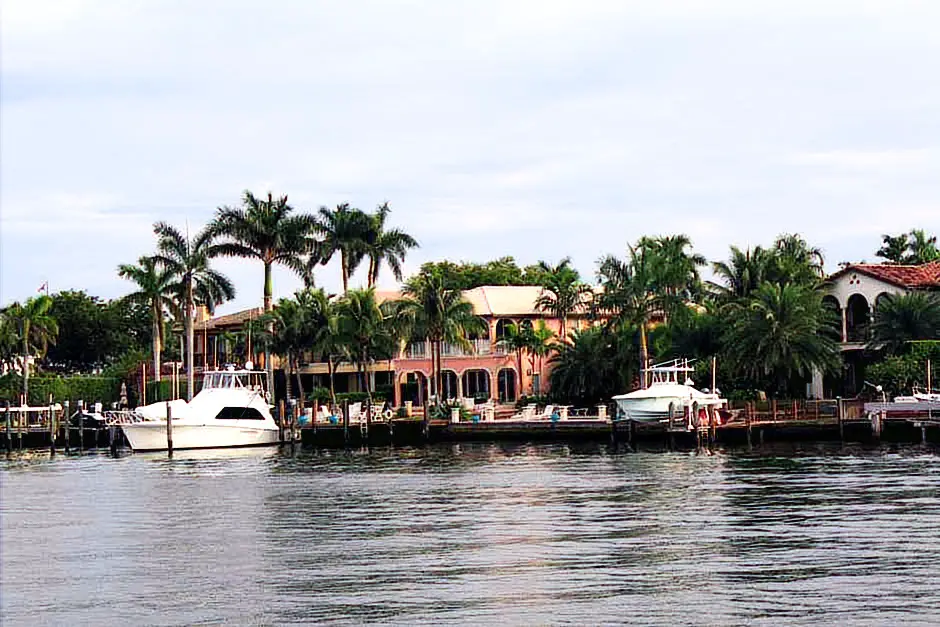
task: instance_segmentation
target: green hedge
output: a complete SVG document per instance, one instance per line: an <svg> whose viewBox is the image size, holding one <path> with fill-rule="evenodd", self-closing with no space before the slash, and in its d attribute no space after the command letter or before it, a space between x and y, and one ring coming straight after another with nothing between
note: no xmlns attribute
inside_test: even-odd
<svg viewBox="0 0 940 627"><path fill-rule="evenodd" d="M54 402L62 402L68 400L73 406L78 399L88 403L101 402L107 405L120 400L121 378L114 377L74 375L70 376L46 375L34 375L29 378L29 393L28 404L35 406L47 405L51 393ZM9 374L0 378L0 401L8 401L17 405L22 388L22 381L19 375ZM128 392L129 400L132 404L136 400L129 387Z"/></svg>

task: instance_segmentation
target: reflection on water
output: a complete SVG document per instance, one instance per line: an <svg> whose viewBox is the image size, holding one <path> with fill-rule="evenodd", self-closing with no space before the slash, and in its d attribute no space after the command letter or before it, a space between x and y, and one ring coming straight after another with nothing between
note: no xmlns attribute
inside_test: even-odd
<svg viewBox="0 0 940 627"><path fill-rule="evenodd" d="M613 453L602 445L459 445L414 449L319 452L271 448L177 453L172 461L157 455L12 458L2 466L2 616L4 624L257 624L389 622L399 624L529 624L582 623L818 625L925 624L940 622L940 458L931 449L767 449L751 453Z"/></svg>

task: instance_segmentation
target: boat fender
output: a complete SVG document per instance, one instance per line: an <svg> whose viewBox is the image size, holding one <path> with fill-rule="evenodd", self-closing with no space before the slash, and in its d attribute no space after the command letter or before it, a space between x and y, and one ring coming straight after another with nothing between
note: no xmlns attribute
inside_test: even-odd
<svg viewBox="0 0 940 627"><path fill-rule="evenodd" d="M390 421L393 417L394 413L391 409L387 409L383 412L383 416L386 421Z"/></svg>

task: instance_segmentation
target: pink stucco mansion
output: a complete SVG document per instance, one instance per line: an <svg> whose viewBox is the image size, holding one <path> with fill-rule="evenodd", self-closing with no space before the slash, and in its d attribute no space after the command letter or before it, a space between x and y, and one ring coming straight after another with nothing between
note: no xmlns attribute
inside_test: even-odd
<svg viewBox="0 0 940 627"><path fill-rule="evenodd" d="M547 359L534 359L505 351L499 344L511 324L528 325L541 320L557 336L561 335L561 320L537 309L535 303L543 289L537 286L484 286L465 291L462 296L473 305L475 313L487 323L488 334L472 340L473 350L467 351L457 346L445 345L442 352L444 397L475 397L481 400L490 398L500 403L514 403L520 395L546 393L550 366ZM409 400L418 405L426 398L431 370L430 351L426 342L415 342L403 346L393 359L376 362L372 367L375 390L385 391L397 407ZM201 317L196 324L195 361L197 367L210 368L224 364L228 356L231 333L240 331L249 319L261 315L260 307L214 318ZM328 367L325 362L303 362L301 373L306 391L318 387L328 387ZM360 388L354 364L342 363L336 367L335 384L336 392L357 392ZM586 311L574 313L568 318L566 335L590 325ZM253 354L256 363L263 363L259 347L244 348L245 338L239 337L243 347L240 352ZM400 292L380 292L376 294L379 302L399 298Z"/></svg>

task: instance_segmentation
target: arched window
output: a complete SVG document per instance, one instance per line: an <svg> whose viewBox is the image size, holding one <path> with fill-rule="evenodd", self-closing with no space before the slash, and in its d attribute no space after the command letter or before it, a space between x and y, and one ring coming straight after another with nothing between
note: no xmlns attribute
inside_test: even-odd
<svg viewBox="0 0 940 627"><path fill-rule="evenodd" d="M846 311L846 328L848 341L853 342L863 342L869 340L870 320L871 312L868 301L862 294L857 293L850 296L847 302Z"/></svg>
<svg viewBox="0 0 940 627"><path fill-rule="evenodd" d="M458 377L455 371L449 370L443 370L441 373L442 397L444 399L453 399L459 397L458 382Z"/></svg>
<svg viewBox="0 0 940 627"><path fill-rule="evenodd" d="M504 339L508 335L509 331L509 327L514 324L514 320L505 318L497 320L495 331L495 340L498 341Z"/></svg>
<svg viewBox="0 0 940 627"><path fill-rule="evenodd" d="M479 402L487 401L491 396L490 389L490 375L488 371L483 369L472 369L464 372L462 376L463 392L464 396L473 398Z"/></svg>
<svg viewBox="0 0 940 627"><path fill-rule="evenodd" d="M515 370L508 368L504 368L499 371L497 376L498 392L498 398L501 403L516 402L516 374Z"/></svg>

